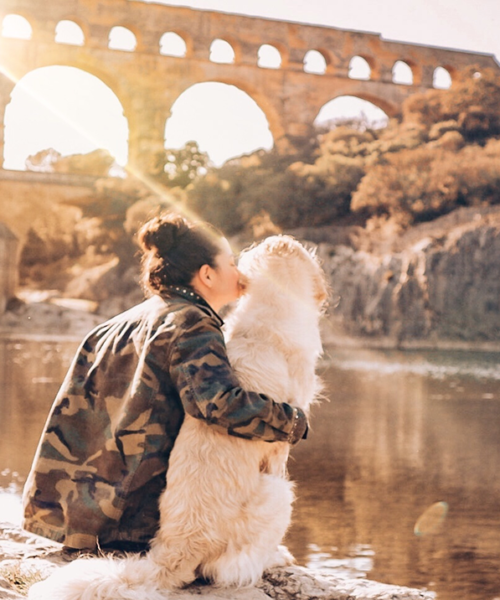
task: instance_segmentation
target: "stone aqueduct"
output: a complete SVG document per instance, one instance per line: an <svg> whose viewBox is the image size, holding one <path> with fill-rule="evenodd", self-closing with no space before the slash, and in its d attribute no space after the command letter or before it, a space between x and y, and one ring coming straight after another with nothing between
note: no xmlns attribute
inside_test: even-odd
<svg viewBox="0 0 500 600"><path fill-rule="evenodd" d="M0 155L3 159L3 142L4 114L16 81L34 69L54 65L72 66L97 76L113 91L121 102L129 125L129 164L146 172L152 167L153 155L164 147L164 130L172 105L179 95L194 84L204 82L220 82L234 85L249 94L266 114L275 142L306 132L322 105L338 96L351 95L370 101L390 115L397 115L404 99L413 93L433 87L433 71L438 67L446 68L452 77L457 70L474 64L479 69L498 66L493 56L382 40L380 35L215 12L145 3L133 0L2 0L0 7L0 23L6 15L15 14L24 17L32 27L31 40L0 37ZM69 19L82 29L85 41L82 46L55 43L56 24ZM109 32L115 26L126 27L136 36L137 44L133 52L109 49ZM185 40L187 50L185 57L165 56L159 53L159 41L165 32L174 32ZM233 64L220 64L209 60L209 49L215 39L225 40L233 47L235 57ZM259 68L256 55L263 44L273 45L281 53L281 66L275 69ZM304 57L311 49L323 54L327 67L323 75L304 72ZM357 80L348 77L349 64L353 56L363 57L371 67L370 80ZM396 61L404 61L412 70L413 82L410 86L393 83L392 70Z"/></svg>

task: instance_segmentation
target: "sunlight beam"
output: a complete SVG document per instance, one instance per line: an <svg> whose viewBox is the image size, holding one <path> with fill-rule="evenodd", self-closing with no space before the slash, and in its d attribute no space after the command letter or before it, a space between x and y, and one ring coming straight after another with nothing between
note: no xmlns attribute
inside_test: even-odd
<svg viewBox="0 0 500 600"><path fill-rule="evenodd" d="M124 168L127 174L147 187L156 197L161 198L163 202L170 206L172 210L184 216L193 222L197 222L202 220L196 213L189 209L179 200L173 200L167 189L163 186L159 184L150 176L144 173L137 167L129 163ZM73 130L86 137L98 147L98 140L90 138L87 132L82 129L78 124L64 117L61 120L65 121ZM22 85L21 79L8 70L4 66L0 65L0 74L6 77L16 85ZM42 98L36 97L32 93L28 88L27 93L48 110L57 115L56 109Z"/></svg>

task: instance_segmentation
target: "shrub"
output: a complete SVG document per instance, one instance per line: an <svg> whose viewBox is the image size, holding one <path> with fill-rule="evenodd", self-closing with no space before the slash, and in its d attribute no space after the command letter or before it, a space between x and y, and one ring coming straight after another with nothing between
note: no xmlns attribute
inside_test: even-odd
<svg viewBox="0 0 500 600"><path fill-rule="evenodd" d="M369 170L352 196L352 211L364 211L370 214L387 214L404 223L429 220L446 213L459 206L496 204L500 202L500 172L497 167L500 156L500 141L494 140L484 147L469 145L458 152L448 151L442 148L436 148L431 150L427 147L396 153L385 157L384 161Z"/></svg>
<svg viewBox="0 0 500 600"><path fill-rule="evenodd" d="M476 68L472 67L459 74L457 82L448 90L431 90L422 94L416 94L408 98L403 105L404 121L421 123L428 127L440 122L453 120L458 123L460 131L466 140L472 142L482 142L486 139L500 134L500 79L497 73L491 69L486 69L479 74Z"/></svg>

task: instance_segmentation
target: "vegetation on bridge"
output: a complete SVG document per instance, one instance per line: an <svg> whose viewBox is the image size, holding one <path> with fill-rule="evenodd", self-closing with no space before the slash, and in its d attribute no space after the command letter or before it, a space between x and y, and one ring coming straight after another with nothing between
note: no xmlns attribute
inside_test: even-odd
<svg viewBox="0 0 500 600"><path fill-rule="evenodd" d="M480 76L472 70L462 73L457 84L447 91L433 90L410 97L405 103L401 121L392 121L385 129L373 130L360 123L348 122L330 131L317 133L289 154L262 151L228 162L220 168L210 168L205 176L191 178L186 190L186 203L195 212L232 234L247 228L255 217L265 211L279 228L327 225L358 220L392 220L400 228L406 228L416 222L431 220L460 206L500 203L500 174L498 167L500 155L500 80L493 71L483 71Z"/></svg>

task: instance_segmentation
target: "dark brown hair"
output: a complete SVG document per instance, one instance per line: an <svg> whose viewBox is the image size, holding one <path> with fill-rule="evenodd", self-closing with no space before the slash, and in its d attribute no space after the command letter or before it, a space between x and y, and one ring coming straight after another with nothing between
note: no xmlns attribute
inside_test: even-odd
<svg viewBox="0 0 500 600"><path fill-rule="evenodd" d="M215 269L215 258L221 251L220 239L224 236L216 228L206 223L193 223L180 215L168 213L154 218L144 224L138 232L138 242L143 252L142 261L142 281L145 289L156 294L162 287L172 285L189 286L196 272L206 263Z"/></svg>

